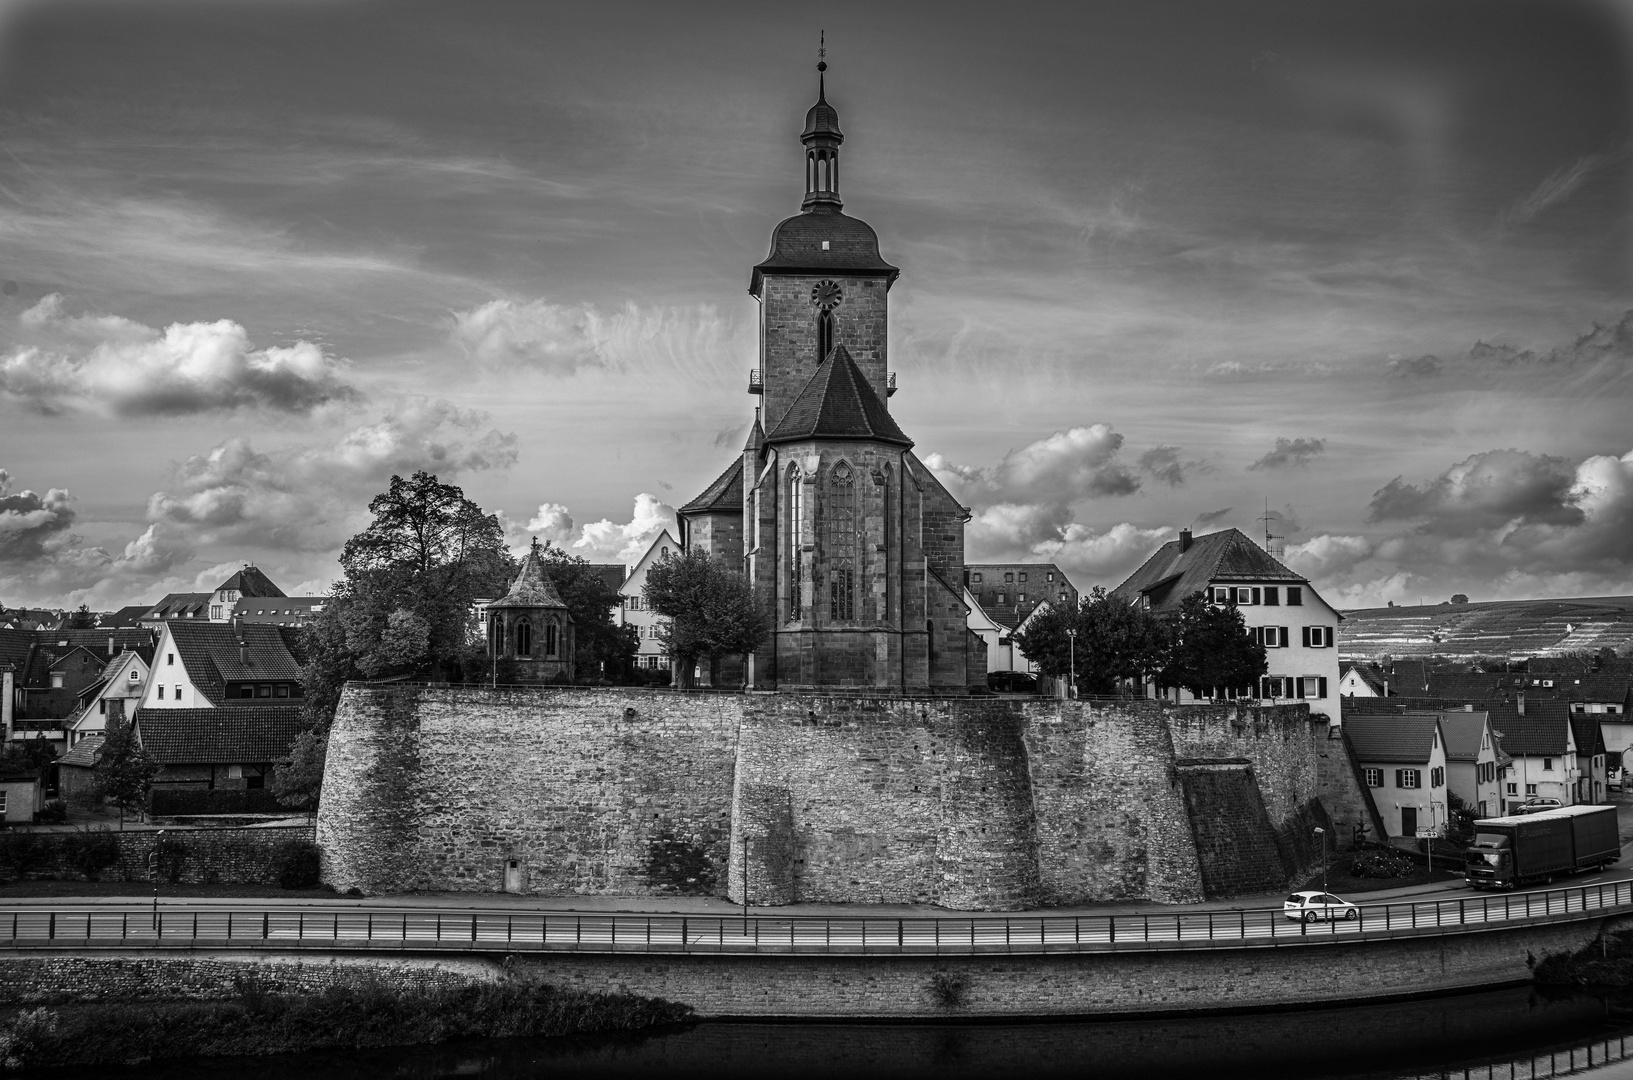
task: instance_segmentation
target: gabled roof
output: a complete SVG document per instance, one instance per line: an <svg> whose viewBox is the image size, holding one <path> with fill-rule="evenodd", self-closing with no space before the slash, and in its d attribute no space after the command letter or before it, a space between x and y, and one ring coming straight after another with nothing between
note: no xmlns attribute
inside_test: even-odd
<svg viewBox="0 0 1633 1080"><path fill-rule="evenodd" d="M535 539L509 592L503 597L489 604L489 610L504 608L566 608L553 580L545 569L541 548Z"/></svg>
<svg viewBox="0 0 1633 1080"><path fill-rule="evenodd" d="M1445 742L1445 753L1448 760L1473 762L1478 760L1482 734L1489 723L1489 713L1484 711L1468 712L1442 712L1439 717ZM1492 748L1495 754L1497 749L1495 737Z"/></svg>
<svg viewBox="0 0 1633 1080"><path fill-rule="evenodd" d="M1346 716L1342 727L1353 747L1357 760L1362 762L1427 764L1430 760L1439 717L1432 713L1406 713L1391 715Z"/></svg>
<svg viewBox="0 0 1633 1080"><path fill-rule="evenodd" d="M1369 687L1373 694L1380 697L1384 696L1386 679L1381 669L1375 664L1364 662L1344 662L1341 666L1341 678L1353 671L1359 680Z"/></svg>
<svg viewBox="0 0 1633 1080"><path fill-rule="evenodd" d="M637 588L625 593L630 586L635 575L643 565L654 562L661 557L660 550L667 548L680 551L680 544L665 527L652 541L646 550L629 569L629 572L621 583L618 590L621 595L628 596L640 595Z"/></svg>
<svg viewBox="0 0 1633 1080"><path fill-rule="evenodd" d="M253 565L247 565L217 587L217 591L234 590L244 597L281 597L285 595L259 568Z"/></svg>
<svg viewBox="0 0 1633 1080"><path fill-rule="evenodd" d="M743 458L738 457L699 495L679 508L678 513L733 513L741 515L743 511Z"/></svg>
<svg viewBox="0 0 1633 1080"><path fill-rule="evenodd" d="M622 564L608 564L592 563L585 566L585 571L594 577L598 578L610 592L616 593L625 580L626 570Z"/></svg>
<svg viewBox="0 0 1633 1080"><path fill-rule="evenodd" d="M1402 696L1425 695L1429 676L1426 664L1420 660L1396 660L1393 665L1396 691Z"/></svg>
<svg viewBox="0 0 1633 1080"><path fill-rule="evenodd" d="M165 596L156 604L151 606L143 617L147 619L176 619L187 618L200 619L207 618L212 593L172 593Z"/></svg>
<svg viewBox="0 0 1633 1080"><path fill-rule="evenodd" d="M139 626L139 620L152 610L151 605L129 605L119 609L103 619L99 626L104 629L109 628L131 628Z"/></svg>
<svg viewBox="0 0 1633 1080"><path fill-rule="evenodd" d="M812 376L766 438L768 444L818 438L875 441L910 447L913 443L901 430L843 345L837 345Z"/></svg>
<svg viewBox="0 0 1633 1080"><path fill-rule="evenodd" d="M1561 756L1566 753L1570 719L1567 703L1562 701L1527 701L1525 715L1520 715L1515 703L1493 703L1489 708L1493 728L1499 733L1503 750L1513 756Z"/></svg>
<svg viewBox="0 0 1633 1080"><path fill-rule="evenodd" d="M1571 713L1570 719L1577 755L1591 756L1605 753L1607 749L1603 737L1599 714L1581 714Z"/></svg>
<svg viewBox="0 0 1633 1080"><path fill-rule="evenodd" d="M1306 583L1307 579L1284 566L1237 529L1231 528L1192 538L1186 548L1183 539L1167 542L1111 594L1131 603L1148 594L1152 608L1175 607L1184 599L1215 581Z"/></svg>
<svg viewBox="0 0 1633 1080"><path fill-rule="evenodd" d="M75 653L83 653L84 657L80 663L95 663L99 669L103 661L96 653L82 645L73 645L56 655L55 659L51 661L49 667L53 669L63 666L68 665L73 658Z"/></svg>
<svg viewBox="0 0 1633 1080"><path fill-rule="evenodd" d="M272 762L286 756L295 738L303 728L301 706L258 706L245 705L206 709L138 709L135 726L142 747L161 764L248 764Z"/></svg>
<svg viewBox="0 0 1633 1080"><path fill-rule="evenodd" d="M56 761L59 766L65 765L89 768L95 765L97 754L105 740L105 736L99 734L85 737L72 749Z"/></svg>
<svg viewBox="0 0 1633 1080"><path fill-rule="evenodd" d="M300 660L292 646L297 632L270 625L245 623L235 627L229 623L176 621L165 624L182 662L194 686L212 703L219 705L225 700L225 683L231 681L291 681L300 678ZM240 639L247 645L247 661L241 656ZM263 708L271 706L245 706Z"/></svg>

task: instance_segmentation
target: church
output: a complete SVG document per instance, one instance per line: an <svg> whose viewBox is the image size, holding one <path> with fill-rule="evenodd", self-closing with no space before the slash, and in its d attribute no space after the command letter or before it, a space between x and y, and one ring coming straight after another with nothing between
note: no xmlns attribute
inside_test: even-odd
<svg viewBox="0 0 1633 1080"><path fill-rule="evenodd" d="M800 213L775 226L767 258L752 269L749 291L759 305L759 368L750 374L748 391L762 400L744 450L705 491L678 510L683 542L742 568L773 615L770 638L741 670L722 664L720 681L762 690L852 689L897 694L962 694L985 677L985 642L968 630L963 596L965 524L971 516L913 453L913 442L891 417L888 403L896 388L888 357L889 292L901 271L883 259L874 229L842 211L839 150L844 140L836 109L825 100L825 63L819 63L819 94L803 129L805 193Z"/></svg>

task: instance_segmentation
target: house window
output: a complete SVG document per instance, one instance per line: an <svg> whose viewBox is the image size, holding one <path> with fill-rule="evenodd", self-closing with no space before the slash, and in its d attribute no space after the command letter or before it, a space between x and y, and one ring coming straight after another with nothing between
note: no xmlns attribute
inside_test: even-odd
<svg viewBox="0 0 1633 1080"><path fill-rule="evenodd" d="M515 633L515 652L518 657L532 657L532 631L530 621L524 617L517 625Z"/></svg>
<svg viewBox="0 0 1633 1080"><path fill-rule="evenodd" d="M1517 784L1513 782L1506 783L1506 793L1509 795L1517 795L1518 791Z"/></svg>
<svg viewBox="0 0 1633 1080"><path fill-rule="evenodd" d="M1018 576L1018 582L1024 583L1028 580L1028 576L1026 572L1020 572Z"/></svg>
<svg viewBox="0 0 1633 1080"><path fill-rule="evenodd" d="M1068 599L1068 594L1064 589L1058 593L1058 598L1061 603L1066 603ZM1142 603L1142 607L1149 607L1149 597L1142 595L1141 599Z"/></svg>
<svg viewBox="0 0 1633 1080"><path fill-rule="evenodd" d="M1302 587L1289 586L1287 590L1287 604L1290 606L1302 606Z"/></svg>
<svg viewBox="0 0 1633 1080"><path fill-rule="evenodd" d="M1231 604L1234 594L1230 587L1212 587L1211 592L1211 598L1213 603L1221 605Z"/></svg>
<svg viewBox="0 0 1633 1080"><path fill-rule="evenodd" d="M131 683L136 683L140 681L141 676L139 671L133 670L128 674L128 681Z"/></svg>
<svg viewBox="0 0 1633 1080"><path fill-rule="evenodd" d="M1324 648L1331 647L1333 643L1333 633L1331 627L1323 626L1307 626L1302 628L1301 634L1303 647L1316 648Z"/></svg>
<svg viewBox="0 0 1633 1080"><path fill-rule="evenodd" d="M841 461L833 469L830 476L827 522L828 526L830 619L834 621L850 621L854 619L856 560L856 494L853 469L846 463Z"/></svg>
<svg viewBox="0 0 1633 1080"><path fill-rule="evenodd" d="M1441 767L1435 767L1431 769L1431 787L1440 787L1444 786L1444 769Z"/></svg>
<svg viewBox="0 0 1633 1080"><path fill-rule="evenodd" d="M1289 680L1281 676L1266 676L1261 679L1261 698L1277 698L1291 696L1287 693Z"/></svg>
<svg viewBox="0 0 1633 1080"><path fill-rule="evenodd" d="M64 673L56 672L51 673L51 688L56 689L64 688Z"/></svg>
<svg viewBox="0 0 1633 1080"><path fill-rule="evenodd" d="M1396 774L1396 786L1405 789L1416 789L1421 787L1421 771L1416 769L1397 769Z"/></svg>
<svg viewBox="0 0 1633 1080"><path fill-rule="evenodd" d="M275 687L275 692L274 696L280 698L288 698L290 695L290 688L288 685L280 684Z"/></svg>
<svg viewBox="0 0 1633 1080"><path fill-rule="evenodd" d="M1009 584L1014 582L1014 576L1013 572L1006 572L1004 575L1004 583Z"/></svg>
<svg viewBox="0 0 1633 1080"><path fill-rule="evenodd" d="M1026 593L1022 591L1017 593L1017 604L1023 604L1026 602Z"/></svg>
<svg viewBox="0 0 1633 1080"><path fill-rule="evenodd" d="M268 684L262 684L257 687L257 698L270 698L272 687ZM179 697L179 687L178 689L178 699Z"/></svg>
<svg viewBox="0 0 1633 1080"><path fill-rule="evenodd" d="M7 808L7 797L9 793L4 789L0 787L0 818L5 815Z"/></svg>
<svg viewBox="0 0 1633 1080"><path fill-rule="evenodd" d="M1267 606L1279 606L1279 587L1271 586L1263 588L1263 603Z"/></svg>
<svg viewBox="0 0 1633 1080"><path fill-rule="evenodd" d="M1527 783L1525 786L1525 794L1528 796L1535 796L1537 792L1537 785L1532 783Z"/></svg>
<svg viewBox="0 0 1633 1080"><path fill-rule="evenodd" d="M98 700L98 709L99 715L106 715L106 700Z"/></svg>
<svg viewBox="0 0 1633 1080"><path fill-rule="evenodd" d="M1367 768L1363 770L1364 772L1365 782L1368 787L1383 787L1383 770L1380 768Z"/></svg>
<svg viewBox="0 0 1633 1080"><path fill-rule="evenodd" d="M1051 583L1054 581L1055 574L1052 572L1046 574L1046 582Z"/></svg>
<svg viewBox="0 0 1633 1080"><path fill-rule="evenodd" d="M1327 698L1327 677L1307 676L1296 679L1296 692L1294 696L1307 699Z"/></svg>
<svg viewBox="0 0 1633 1080"><path fill-rule="evenodd" d="M1003 591L999 591L996 595L996 604L1007 604L1007 593Z"/></svg>
<svg viewBox="0 0 1633 1080"><path fill-rule="evenodd" d="M157 685L157 694L158 700L165 700L165 689L163 685Z"/></svg>
<svg viewBox="0 0 1633 1080"><path fill-rule="evenodd" d="M1543 771L1553 771L1553 758L1549 757L1545 757L1543 760Z"/></svg>
<svg viewBox="0 0 1633 1080"><path fill-rule="evenodd" d="M1250 605L1256 602L1254 594L1258 591L1249 587L1237 587L1235 590L1235 600L1238 605Z"/></svg>
<svg viewBox="0 0 1633 1080"><path fill-rule="evenodd" d="M787 520L788 543L787 548L788 578L788 618L799 619L802 611L801 604L802 573L801 562L801 535L803 522L802 491L802 482L796 467L791 466L787 478L788 497Z"/></svg>

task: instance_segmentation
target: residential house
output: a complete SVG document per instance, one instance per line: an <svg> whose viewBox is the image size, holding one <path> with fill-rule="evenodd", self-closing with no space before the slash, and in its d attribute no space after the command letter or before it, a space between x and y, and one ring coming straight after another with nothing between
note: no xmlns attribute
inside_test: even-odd
<svg viewBox="0 0 1633 1080"><path fill-rule="evenodd" d="M329 597L323 596L292 597L279 595L274 597L262 596L240 598L231 608L231 617L246 624L267 625L285 627L300 627L312 621L323 609Z"/></svg>
<svg viewBox="0 0 1633 1080"><path fill-rule="evenodd" d="M1017 669L1014 665L1018 651L1011 640L1011 629L987 615L974 594L966 587L963 596L964 603L969 609L967 625L970 632L982 639L986 649L988 671L1028 670L1024 666Z"/></svg>
<svg viewBox="0 0 1633 1080"><path fill-rule="evenodd" d="M1607 750L1602 725L1597 717L1572 710L1569 717L1577 758L1576 802L1597 804L1606 801L1608 778L1606 764Z"/></svg>
<svg viewBox="0 0 1633 1080"><path fill-rule="evenodd" d="M43 806L43 788L39 770L0 770L0 820L8 825L32 823Z"/></svg>
<svg viewBox="0 0 1633 1080"><path fill-rule="evenodd" d="M58 769L58 789L60 797L71 806L83 809L89 809L99 804L101 798L97 790L94 769L101 748L105 740L105 734L97 733L83 738L55 763Z"/></svg>
<svg viewBox="0 0 1633 1080"><path fill-rule="evenodd" d="M1530 797L1557 798L1563 806L1579 803L1581 771L1575 734L1566 702L1557 701L1529 701L1522 695L1516 702L1491 705L1491 723L1499 738L1501 747L1513 759L1504 776L1503 798L1510 812Z"/></svg>
<svg viewBox="0 0 1633 1080"><path fill-rule="evenodd" d="M1216 687L1215 697L1253 697L1274 701L1308 701L1312 715L1323 715L1332 723L1340 722L1339 671L1335 642L1339 613L1322 599L1306 578L1285 567L1239 530L1233 528L1194 537L1190 530L1182 530L1177 540L1166 543L1111 594L1163 616L1172 616L1186 598L1199 592L1212 604L1235 607L1243 616L1250 634L1266 648L1270 670L1257 687ZM1175 691L1176 700L1189 700L1185 691Z"/></svg>
<svg viewBox="0 0 1633 1080"><path fill-rule="evenodd" d="M1339 693L1341 697L1386 697L1390 694L1388 673L1380 665L1369 662L1355 662L1345 661L1340 664Z"/></svg>
<svg viewBox="0 0 1633 1080"><path fill-rule="evenodd" d="M669 666L668 656L658 636L664 620L649 608L643 593L648 571L663 556L672 552L680 554L680 543L664 528L652 542L644 554L629 569L617 590L621 603L615 619L619 625L634 627L640 640L636 660L637 667L657 669Z"/></svg>
<svg viewBox="0 0 1633 1080"><path fill-rule="evenodd" d="M106 664L128 649L150 657L154 635L145 629L99 629L85 630L0 631L0 728L7 738L44 736L56 742L65 742L64 721L77 710L80 694L103 677Z"/></svg>
<svg viewBox="0 0 1633 1080"><path fill-rule="evenodd" d="M99 629L117 628L121 629L130 628L138 628L142 618L148 614L152 609L150 605L129 605L121 608L102 619L98 625Z"/></svg>
<svg viewBox="0 0 1633 1080"><path fill-rule="evenodd" d="M1040 603L1047 602L1058 608L1075 609L1080 600L1080 593L1058 566L1052 563L1007 563L1003 564L969 564L964 567L964 584L988 618L1011 630L1027 618ZM989 642L988 657L989 667L994 662L992 649ZM1022 667L1001 670L1027 670Z"/></svg>
<svg viewBox="0 0 1633 1080"><path fill-rule="evenodd" d="M132 715L144 694L149 680L149 665L138 651L126 651L107 664L100 679L80 692L78 706L63 724L67 735L67 748L72 748L88 736L101 734L105 730L111 702L118 701L123 703L117 711L117 715Z"/></svg>
<svg viewBox="0 0 1633 1080"><path fill-rule="evenodd" d="M1510 762L1509 755L1501 749L1487 711L1475 711L1472 706L1463 711L1441 712L1439 716L1446 752L1448 789L1481 818L1503 813L1502 774Z"/></svg>
<svg viewBox="0 0 1633 1080"><path fill-rule="evenodd" d="M168 621L194 619L203 621L208 619L212 593L172 593L164 596L138 620L141 626L154 631Z"/></svg>
<svg viewBox="0 0 1633 1080"><path fill-rule="evenodd" d="M292 628L236 622L223 623L175 621L163 623L146 690L140 701L139 712L170 709L207 709L233 705L285 705L304 696L300 682L299 631Z"/></svg>
<svg viewBox="0 0 1633 1080"><path fill-rule="evenodd" d="M1443 835L1448 819L1446 743L1438 714L1430 712L1348 715L1342 726L1368 791L1391 837L1415 837L1422 828Z"/></svg>
<svg viewBox="0 0 1633 1080"><path fill-rule="evenodd" d="M297 704L230 703L216 707L198 708L140 709L133 730L142 748L162 767L154 783L154 789L261 789L268 786L274 763L288 755L291 745L302 729L302 710Z"/></svg>
<svg viewBox="0 0 1633 1080"><path fill-rule="evenodd" d="M283 598L285 594L257 567L252 564L248 564L220 584L214 592L209 595L208 608L208 618L214 622L227 622L231 620L236 606L241 599L255 598L266 599Z"/></svg>

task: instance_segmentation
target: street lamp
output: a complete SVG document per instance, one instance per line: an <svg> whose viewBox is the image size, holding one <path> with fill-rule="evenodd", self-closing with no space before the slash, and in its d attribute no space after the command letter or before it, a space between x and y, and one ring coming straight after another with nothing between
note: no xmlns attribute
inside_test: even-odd
<svg viewBox="0 0 1633 1080"><path fill-rule="evenodd" d="M1078 631L1074 628L1068 628L1066 632L1069 640L1069 658L1070 672L1069 685L1070 695L1073 699L1077 698L1075 683L1075 639Z"/></svg>
<svg viewBox="0 0 1633 1080"><path fill-rule="evenodd" d="M1314 827L1314 833L1321 838L1322 848L1322 871L1323 893L1327 892L1327 869L1326 836L1325 830L1321 827Z"/></svg>

